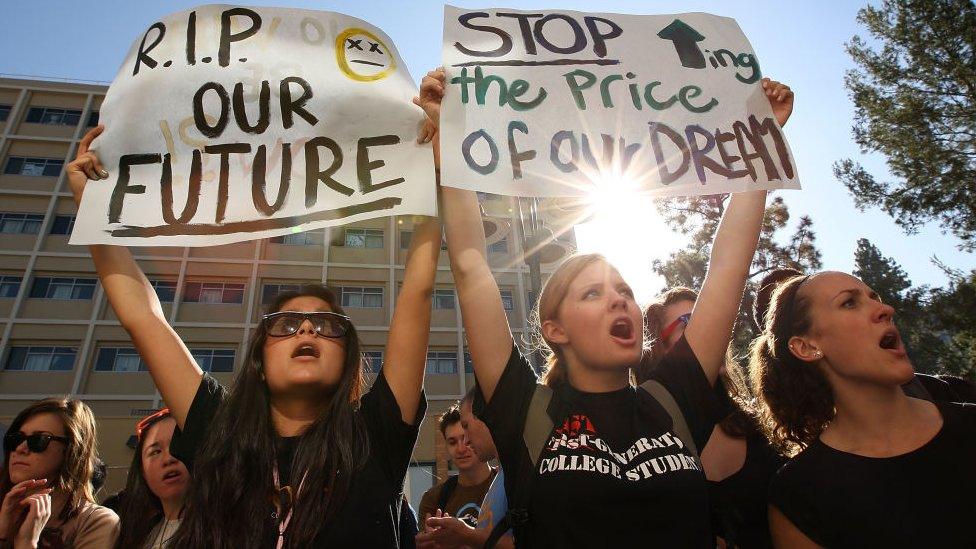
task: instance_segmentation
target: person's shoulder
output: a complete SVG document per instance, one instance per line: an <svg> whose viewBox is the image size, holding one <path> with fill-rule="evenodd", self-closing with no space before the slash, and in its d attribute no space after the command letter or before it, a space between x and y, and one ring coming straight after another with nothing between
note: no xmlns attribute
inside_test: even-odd
<svg viewBox="0 0 976 549"><path fill-rule="evenodd" d="M77 514L77 531L79 536L92 535L111 535L111 533L118 529L120 521L119 517L113 510L103 506L92 503L87 503L80 508Z"/></svg>
<svg viewBox="0 0 976 549"><path fill-rule="evenodd" d="M820 441L815 442L802 450L784 463L773 476L773 483L778 483L782 485L791 485L808 482L810 477L819 473L823 468L825 463L829 461L830 455Z"/></svg>
<svg viewBox="0 0 976 549"><path fill-rule="evenodd" d="M971 435L973 430L976 429L976 404L955 402L937 402L935 403L943 417L944 423L949 429L957 429L968 430Z"/></svg>
<svg viewBox="0 0 976 549"><path fill-rule="evenodd" d="M437 483L432 486L424 493L422 497L422 501L427 499L432 498L436 499L440 493L444 486L447 481L446 479Z"/></svg>

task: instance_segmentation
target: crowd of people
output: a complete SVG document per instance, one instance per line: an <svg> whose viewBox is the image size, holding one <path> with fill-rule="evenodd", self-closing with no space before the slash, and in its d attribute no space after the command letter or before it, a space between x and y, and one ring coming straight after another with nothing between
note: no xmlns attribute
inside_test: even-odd
<svg viewBox="0 0 976 549"><path fill-rule="evenodd" d="M976 547L976 532L966 520L976 515L976 411L973 386L964 380L916 375L893 320L896 312L859 279L841 272L802 273L786 269L771 272L760 284L753 315L758 335L745 362L732 355L730 342L762 224L766 191L742 192L731 196L712 244L707 275L700 289L671 288L642 310L628 284L608 260L597 254L572 256L551 273L535 307L536 343L548 360L540 377L515 342L489 262L476 193L445 187L440 189L441 217L420 223L413 234L380 372L367 389L358 332L329 287L312 285L277 296L247 343L248 352L232 386L226 389L197 365L183 340L167 321L154 290L127 248L97 245L90 249L105 294L141 356L167 407L137 423L137 442L125 489L99 505L95 496L99 475L94 414L83 402L51 398L30 405L14 419L4 439L4 464L0 480L0 547L150 548L451 547ZM416 516L403 495L403 483L426 407L423 379L442 224L477 384L439 420L439 430L457 473L427 491ZM87 134L66 173L76 200L108 175L89 146L102 127ZM438 128L445 73L429 72L415 101L429 117L420 140L433 142L435 165L439 166ZM781 126L792 113L793 95L788 86L766 79L761 86Z"/></svg>

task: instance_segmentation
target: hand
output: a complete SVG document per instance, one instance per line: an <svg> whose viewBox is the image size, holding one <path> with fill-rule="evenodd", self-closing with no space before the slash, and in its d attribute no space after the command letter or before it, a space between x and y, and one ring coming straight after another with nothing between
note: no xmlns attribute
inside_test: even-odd
<svg viewBox="0 0 976 549"><path fill-rule="evenodd" d="M459 518L448 515L443 515L439 517L431 517L426 520L426 525L431 531L429 536L431 541L435 543L436 547L455 548L474 545L479 545L478 540L471 538L476 529Z"/></svg>
<svg viewBox="0 0 976 549"><path fill-rule="evenodd" d="M90 143L104 131L104 125L99 125L88 132L81 140L76 157L67 167L67 178L75 199L76 205L80 205L85 185L89 179L96 180L106 179L109 175L104 169L97 156L89 151Z"/></svg>
<svg viewBox="0 0 976 549"><path fill-rule="evenodd" d="M423 143L432 142L435 168L439 170L440 168L439 132L438 128L429 117L424 122L418 138L418 143Z"/></svg>
<svg viewBox="0 0 976 549"><path fill-rule="evenodd" d="M446 76L442 67L429 72L422 80L419 95L413 99L414 103L422 108L434 125L435 129L439 128L439 122L440 108L444 93Z"/></svg>
<svg viewBox="0 0 976 549"><path fill-rule="evenodd" d="M11 539L16 531L16 526L22 516L24 510L21 504L25 498L38 494L49 494L52 490L46 487L47 483L46 479L31 479L19 483L13 486L8 492L0 505L0 538Z"/></svg>
<svg viewBox="0 0 976 549"><path fill-rule="evenodd" d="M51 515L51 497L49 493L39 493L28 497L21 502L21 507L27 508L27 514L20 527L14 542L15 549L36 549L42 532Z"/></svg>
<svg viewBox="0 0 976 549"><path fill-rule="evenodd" d="M762 78L761 83L762 88L769 100L772 110L776 119L780 126L784 126L792 113L794 100L794 95L791 89L787 86L777 81L770 80L769 78Z"/></svg>

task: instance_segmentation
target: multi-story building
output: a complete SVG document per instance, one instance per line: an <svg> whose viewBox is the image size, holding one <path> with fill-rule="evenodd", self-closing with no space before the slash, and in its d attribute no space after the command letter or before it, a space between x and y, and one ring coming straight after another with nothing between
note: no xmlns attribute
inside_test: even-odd
<svg viewBox="0 0 976 549"><path fill-rule="evenodd" d="M138 418L163 405L146 369L107 302L96 277L87 248L67 245L76 212L62 169L74 157L79 140L96 121L107 86L100 85L0 78L0 422L6 423L29 402L48 396L67 395L87 401L99 420L99 452L110 468L104 495L122 488L132 455L133 427ZM244 357L244 342L259 320L263 305L278 292L305 282L321 282L337 289L362 338L371 374L379 368L412 228L410 219L387 217L341 227L222 246L195 248L157 247L133 248L133 252L157 291L169 320L187 344L200 365L228 385ZM443 452L435 418L473 384L448 260L443 253L437 278L425 384L430 404L407 480L407 491L415 505L437 471L444 472ZM511 325L517 334L528 329L529 272L523 261L514 200L507 197L482 196L486 230L490 233L488 256L501 290ZM543 250L543 275L574 247L571 230Z"/></svg>

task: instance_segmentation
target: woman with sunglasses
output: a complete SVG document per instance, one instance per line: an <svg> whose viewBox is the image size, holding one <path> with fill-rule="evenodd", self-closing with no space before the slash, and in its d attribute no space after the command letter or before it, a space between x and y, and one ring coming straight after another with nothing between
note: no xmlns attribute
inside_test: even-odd
<svg viewBox="0 0 976 549"><path fill-rule="evenodd" d="M779 284L772 297L763 333L754 342L750 365L753 383L759 394L765 429L775 443L794 456L775 476L770 487L769 517L772 537L777 547L799 548L828 547L976 547L976 530L971 525L976 507L976 406L913 398L906 395L901 386L913 378L913 367L894 322L895 311L859 278L841 272L821 272L813 275L797 276Z"/></svg>
<svg viewBox="0 0 976 549"><path fill-rule="evenodd" d="M35 403L22 410L12 422L4 438L4 464L0 479L0 547L28 548L43 547L60 547L92 549L103 549L114 544L118 531L118 517L110 510L95 504L94 493L91 482L97 460L95 420L91 411L82 401L50 398Z"/></svg>
<svg viewBox="0 0 976 549"><path fill-rule="evenodd" d="M756 420L752 395L742 371L730 350L721 368L715 392L720 412L718 422L701 452L701 461L708 484L713 530L726 547L757 548L772 548L767 515L769 481L786 460L769 442ZM650 378L655 367L678 343L692 319L692 313L698 302L698 293L688 287L677 287L665 291L646 310L645 319L651 339L650 358L636 373L638 383ZM759 287L765 287L768 282L764 278ZM725 296L731 301L739 296Z"/></svg>
<svg viewBox="0 0 976 549"><path fill-rule="evenodd" d="M402 485L426 405L422 391L435 271L440 247L440 228L435 219L416 226L385 350L385 363L371 389L365 393L362 354L356 330L332 290L317 284L279 295L247 343L247 354L232 387L227 391L197 365L183 341L166 320L154 290L125 247L91 246L91 254L109 301L133 341L179 428L172 442L172 452L190 468L193 478L182 523L172 542L174 546L237 549L245 547L396 547ZM105 178L101 164L87 146L103 130L100 126L87 134L67 172L76 201L80 201L87 180Z"/></svg>
<svg viewBox="0 0 976 549"><path fill-rule="evenodd" d="M674 408L631 384L631 371L642 361L644 348L643 315L628 284L603 257L595 254L576 256L564 261L543 286L538 304L539 338L550 355L541 388L534 370L515 345L497 285L486 259L485 237L475 193L452 188L442 188L442 209L450 258L479 392L475 395L474 412L489 426L504 472L517 547L715 547L710 527L705 480L689 446L693 442L701 447L714 426L712 389L725 353L761 225L766 192L739 193L732 197L717 234L698 312L681 342L653 375L675 404ZM436 125L446 85L443 69L425 76L417 102ZM792 108L792 94L786 86L766 80L757 94L765 94L782 124ZM540 421L545 432L538 441L524 437L529 413L535 419L546 413L554 428ZM679 409L688 426L687 436L680 436L666 407ZM552 397L545 406L532 406L548 395Z"/></svg>
<svg viewBox="0 0 976 549"><path fill-rule="evenodd" d="M121 528L116 549L165 549L176 546L170 543L181 522L185 494L191 481L188 470L180 460L170 454L169 447L176 423L168 409L164 409L142 419L136 427L137 444L129 470L125 491L125 498L120 512Z"/></svg>

